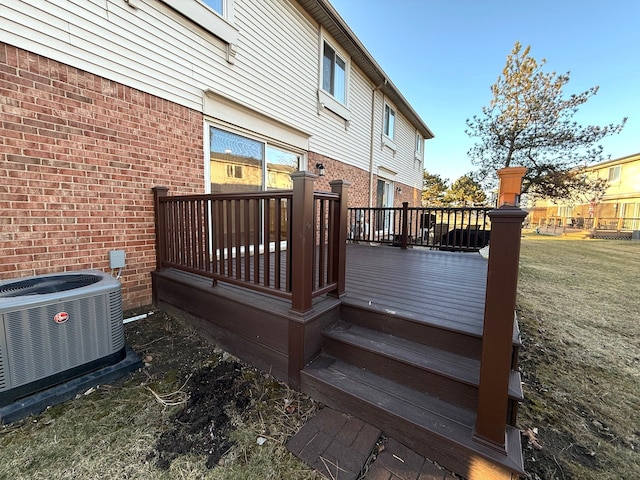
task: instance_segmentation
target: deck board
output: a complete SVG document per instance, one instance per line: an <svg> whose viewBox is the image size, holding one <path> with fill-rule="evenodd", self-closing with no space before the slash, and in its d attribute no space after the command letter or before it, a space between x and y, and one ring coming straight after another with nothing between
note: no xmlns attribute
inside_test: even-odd
<svg viewBox="0 0 640 480"><path fill-rule="evenodd" d="M449 325L453 328L476 334L482 332L487 272L487 261L476 253L442 252L419 248L404 250L397 248L349 244L347 249L346 268L346 294L343 302L364 305L414 319Z"/></svg>
<svg viewBox="0 0 640 480"><path fill-rule="evenodd" d="M482 334L487 270L487 261L477 253L447 252L418 248L404 250L395 247L348 244L346 251L346 294L342 299L344 304L360 307L368 307L373 310L419 322L424 322L478 336ZM237 286L225 285L221 278L219 287L224 290L239 291ZM201 285L211 285L211 280L199 276ZM282 299L283 309L290 309L290 301ZM259 268L264 270L264 255L260 255ZM283 267L280 272L286 271L284 260L285 254L280 257ZM185 278L198 278L197 274L184 274ZM275 262L275 258L271 252L271 263ZM265 296L273 302L275 297ZM287 281L283 275L282 285Z"/></svg>

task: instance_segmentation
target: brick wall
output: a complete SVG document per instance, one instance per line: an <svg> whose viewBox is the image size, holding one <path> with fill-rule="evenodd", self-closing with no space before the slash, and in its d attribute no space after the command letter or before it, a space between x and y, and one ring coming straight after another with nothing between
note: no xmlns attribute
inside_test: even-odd
<svg viewBox="0 0 640 480"><path fill-rule="evenodd" d="M333 180L346 180L350 182L348 207L359 206L367 206L369 199L369 173L366 171L331 158L312 152L308 152L308 169L310 172L317 173L316 164L321 163L326 167L326 175L317 179L315 183L315 190L330 191L329 182ZM374 190L374 205L375 203L375 188ZM374 175L374 186L376 179Z"/></svg>
<svg viewBox="0 0 640 480"><path fill-rule="evenodd" d="M316 163L322 163L326 169L326 176L318 178L315 183L315 190L330 190L329 182L333 180L349 180L352 184L349 190L349 207L364 207L368 206L369 198L369 188L370 176L368 172L354 166L346 164L334 159L313 152L309 152L308 157L308 170L317 174ZM409 202L409 206L421 206L421 190L396 182L394 187L400 187L402 192L394 194L394 206L401 207L403 202ZM372 202L374 207L376 204L377 193L376 189L378 177L374 173L373 180L373 197Z"/></svg>
<svg viewBox="0 0 640 480"><path fill-rule="evenodd" d="M203 187L202 114L186 108L34 54L0 43L0 211L0 280L39 274L90 268L108 271L108 251L115 249L125 249L127 265L121 276L125 309L151 303L150 273L155 267L155 239L151 188L156 185L168 186L171 194L201 193Z"/></svg>

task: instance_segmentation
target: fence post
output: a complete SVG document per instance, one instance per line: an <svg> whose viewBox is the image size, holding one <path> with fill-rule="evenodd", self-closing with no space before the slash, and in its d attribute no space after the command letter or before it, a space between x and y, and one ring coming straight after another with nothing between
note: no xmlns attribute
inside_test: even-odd
<svg viewBox="0 0 640 480"><path fill-rule="evenodd" d="M160 205L160 197L166 197L169 189L165 186L156 186L152 188L154 199L154 210L155 224L156 246L156 268L157 270L161 269L165 261L167 232L166 229L166 217L165 210Z"/></svg>
<svg viewBox="0 0 640 480"><path fill-rule="evenodd" d="M401 249L407 249L408 241L408 202L403 202L402 204L401 233L402 231L401 242Z"/></svg>
<svg viewBox="0 0 640 480"><path fill-rule="evenodd" d="M348 193L351 183L345 180L335 180L329 182L332 193L337 193L340 197L334 208L332 229L334 252L332 252L332 270L335 277L336 288L328 294L339 299L345 292L346 250L348 214Z"/></svg>
<svg viewBox="0 0 640 480"><path fill-rule="evenodd" d="M291 173L293 188L291 231L291 256L292 260L291 271L292 301L292 311L301 314L311 310L312 306L313 276L313 263L315 244L314 226L315 222L314 209L314 183L317 175L306 171Z"/></svg>
<svg viewBox="0 0 640 480"><path fill-rule="evenodd" d="M504 205L488 214L491 221L491 240L486 289L483 340L478 398L478 407L474 435L474 439L504 453L506 452L505 431L508 407L508 388L512 354L512 344L521 236L521 225L528 213L514 206Z"/></svg>

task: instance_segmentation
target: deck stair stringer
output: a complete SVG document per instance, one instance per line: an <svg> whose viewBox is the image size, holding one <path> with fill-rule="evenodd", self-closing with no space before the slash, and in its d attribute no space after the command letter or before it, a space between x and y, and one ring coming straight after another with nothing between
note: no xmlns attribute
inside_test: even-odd
<svg viewBox="0 0 640 480"><path fill-rule="evenodd" d="M524 474L519 430L509 425L505 431L507 450L504 454L473 440L473 427L476 414L471 410L455 406L450 403L331 357L322 355L308 365L302 373L301 382L303 391L332 408L350 413L379 428L385 433L421 455L470 480L510 480Z"/></svg>
<svg viewBox="0 0 640 480"><path fill-rule="evenodd" d="M469 480L486 479L514 479L524 475L520 432L515 428L518 405L523 399L520 375L517 369L517 357L521 345L517 320L515 316L508 398L504 451L499 451L474 439L482 342L482 331L438 320L433 322L404 314L400 311L386 312L343 299L340 309L340 320L324 329L321 353L301 371L301 390L333 408L353 415L379 428L386 434L420 454Z"/></svg>

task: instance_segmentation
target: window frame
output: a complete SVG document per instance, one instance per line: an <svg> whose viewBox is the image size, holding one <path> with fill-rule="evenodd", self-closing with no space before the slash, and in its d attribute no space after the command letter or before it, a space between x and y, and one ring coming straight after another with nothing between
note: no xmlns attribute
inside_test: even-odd
<svg viewBox="0 0 640 480"><path fill-rule="evenodd" d="M393 141L395 140L395 127L397 115L395 108L390 105L389 103L385 102L383 112L383 134L388 138ZM389 120L392 119L392 121Z"/></svg>
<svg viewBox="0 0 640 480"><path fill-rule="evenodd" d="M323 39L322 46L322 70L321 87L324 92L332 96L335 100L346 106L347 62L333 46L325 39ZM327 58L327 49L331 50L332 55L330 67L330 76L328 89L325 85L327 79L325 73L325 61ZM336 96L337 90L336 86L339 79L336 72L340 62L342 64L341 69L343 78L342 79L342 96L340 97Z"/></svg>
<svg viewBox="0 0 640 480"><path fill-rule="evenodd" d="M203 141L205 161L205 193L209 194L212 193L211 184L211 129L214 128L230 134L245 138L248 140L262 144L261 175L261 187L260 191L265 192L274 189L269 187L268 148L279 150L292 154L298 157L298 167L297 171L305 171L307 168L307 156L305 151L299 149L278 141L274 141L257 133L234 127L223 122L218 122L209 120L205 120L204 125L204 136ZM231 177L227 176L227 178L244 178L242 177ZM241 170L243 175L245 171Z"/></svg>
<svg viewBox="0 0 640 480"><path fill-rule="evenodd" d="M609 167L607 171L607 183L619 183L621 179L621 165L614 165L616 166Z"/></svg>
<svg viewBox="0 0 640 480"><path fill-rule="evenodd" d="M166 4L192 21L230 45L237 45L238 41L238 30L234 23L234 0L222 0L223 12L224 13L220 14L200 0L161 0Z"/></svg>
<svg viewBox="0 0 640 480"><path fill-rule="evenodd" d="M349 107L349 99L351 71L351 57L337 43L321 33L319 38L318 55L319 53L318 69L318 112L320 113L323 109L327 109L348 122L351 118L351 113ZM324 89L324 72L325 44L334 52L334 59L337 57L344 62L344 101L339 100L333 93ZM332 83L335 84L335 78L332 78Z"/></svg>

